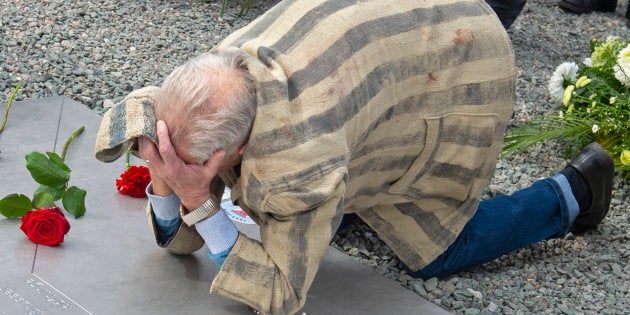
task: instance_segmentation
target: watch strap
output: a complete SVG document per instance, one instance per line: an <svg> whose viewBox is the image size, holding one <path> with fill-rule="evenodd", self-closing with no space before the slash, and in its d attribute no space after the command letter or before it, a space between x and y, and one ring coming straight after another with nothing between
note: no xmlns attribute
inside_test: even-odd
<svg viewBox="0 0 630 315"><path fill-rule="evenodd" d="M200 221L206 218L213 213L219 208L219 204L218 199L215 195L210 195L212 196L201 205L201 206L186 214L184 214L184 206L180 204L180 214L183 221L186 225L191 226Z"/></svg>

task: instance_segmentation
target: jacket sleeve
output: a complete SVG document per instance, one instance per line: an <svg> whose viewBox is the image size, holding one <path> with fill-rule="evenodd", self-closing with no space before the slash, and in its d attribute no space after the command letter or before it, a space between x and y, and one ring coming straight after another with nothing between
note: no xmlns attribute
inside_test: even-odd
<svg viewBox="0 0 630 315"><path fill-rule="evenodd" d="M149 224L153 232L158 246L166 249L173 254L184 255L190 254L201 248L204 244L204 240L196 230L195 227L189 227L181 222L177 228L173 236L169 238L164 237L155 219L152 206L150 202L148 202L146 210ZM216 196L221 197L225 188L224 182L218 176L213 179L211 184L212 190L211 192Z"/></svg>
<svg viewBox="0 0 630 315"><path fill-rule="evenodd" d="M154 234L157 245L168 250L170 252L174 254L183 255L191 254L203 246L204 242L203 238L199 235L194 227L188 227L187 225L180 223L172 238L167 238L163 236L155 219L150 201L147 206L147 215L149 222L149 224Z"/></svg>
<svg viewBox="0 0 630 315"><path fill-rule="evenodd" d="M240 234L233 248L213 282L210 292L215 293L251 306L265 314L293 314L303 307L309 289L317 271L320 262L343 216L343 196L345 192L346 168L341 168L331 172L316 180L304 185L279 192L265 194L259 211L261 220L260 228L261 242Z"/></svg>

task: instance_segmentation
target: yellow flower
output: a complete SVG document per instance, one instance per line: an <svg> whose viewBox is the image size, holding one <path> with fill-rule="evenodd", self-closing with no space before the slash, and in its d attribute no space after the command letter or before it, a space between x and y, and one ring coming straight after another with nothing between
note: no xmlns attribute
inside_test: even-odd
<svg viewBox="0 0 630 315"><path fill-rule="evenodd" d="M567 113L570 113L568 114L572 113L573 109L574 111L574 104L570 104L567 109Z"/></svg>
<svg viewBox="0 0 630 315"><path fill-rule="evenodd" d="M610 97L609 101L611 105L615 103L616 101L616 97Z"/></svg>
<svg viewBox="0 0 630 315"><path fill-rule="evenodd" d="M575 84L576 89L577 88L580 88L585 86L589 84L591 81L591 79L589 79L585 76L581 76L577 81Z"/></svg>
<svg viewBox="0 0 630 315"><path fill-rule="evenodd" d="M620 156L620 160L623 165L630 165L630 150L623 150Z"/></svg>
<svg viewBox="0 0 630 315"><path fill-rule="evenodd" d="M563 96L563 105L567 106L571 98L572 92L574 91L575 87L574 85L569 85L565 90Z"/></svg>

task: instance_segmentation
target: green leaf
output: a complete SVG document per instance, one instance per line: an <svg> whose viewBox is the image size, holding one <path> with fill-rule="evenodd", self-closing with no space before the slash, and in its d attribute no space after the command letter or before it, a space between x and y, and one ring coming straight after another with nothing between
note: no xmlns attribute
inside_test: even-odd
<svg viewBox="0 0 630 315"><path fill-rule="evenodd" d="M65 193L65 189L63 188L59 189L52 187L44 185L40 185L34 192L34 195L42 192L47 193L51 195L53 200L58 200L62 198L64 193Z"/></svg>
<svg viewBox="0 0 630 315"><path fill-rule="evenodd" d="M85 203L85 199L87 192L75 186L71 186L66 192L63 197L62 201L65 210L71 214L76 218L80 217L86 212Z"/></svg>
<svg viewBox="0 0 630 315"><path fill-rule="evenodd" d="M58 166L63 170L67 171L69 174L71 171L71 169L65 164L63 160L59 155L54 152L46 152L46 154L49 158L51 162L52 162Z"/></svg>
<svg viewBox="0 0 630 315"><path fill-rule="evenodd" d="M30 172L32 177L37 183L55 188L62 189L68 181L70 177L70 173L54 162L48 159L44 154L34 151L25 156L27 163L26 167Z"/></svg>
<svg viewBox="0 0 630 315"><path fill-rule="evenodd" d="M33 197L33 207L37 209L48 207L54 207L55 205L53 198L53 197L50 193L44 192L38 192L40 193L35 193Z"/></svg>
<svg viewBox="0 0 630 315"><path fill-rule="evenodd" d="M0 200L0 214L6 217L21 217L25 215L27 210L31 210L33 207L31 200L27 196L20 194L11 194Z"/></svg>
<svg viewBox="0 0 630 315"><path fill-rule="evenodd" d="M586 119L571 118L567 117L563 119L555 116L543 116L535 119L528 124L518 127L507 132L504 141L504 147L500 159L509 155L522 152L535 144L551 140L566 139L571 141L569 144L573 143L582 146L582 144L592 142L592 138L593 134L591 130L593 121Z"/></svg>

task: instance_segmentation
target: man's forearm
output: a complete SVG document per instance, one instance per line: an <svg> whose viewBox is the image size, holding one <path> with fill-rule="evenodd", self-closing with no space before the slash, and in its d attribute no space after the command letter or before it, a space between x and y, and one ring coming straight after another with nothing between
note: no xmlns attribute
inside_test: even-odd
<svg viewBox="0 0 630 315"><path fill-rule="evenodd" d="M219 210L216 214L206 219L195 224L195 228L204 240L210 251L209 256L219 268L229 253L238 236L238 231L236 227L223 211ZM179 211L180 200L174 193L164 196L159 196L155 194L153 182L147 188L146 192L152 206L158 228L164 237L168 239L172 237L181 223Z"/></svg>

